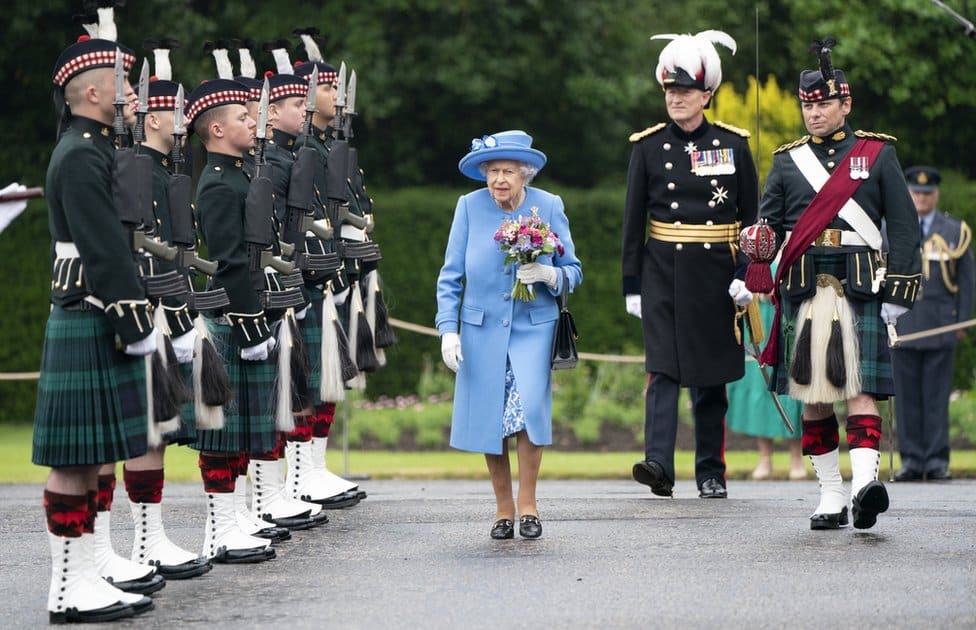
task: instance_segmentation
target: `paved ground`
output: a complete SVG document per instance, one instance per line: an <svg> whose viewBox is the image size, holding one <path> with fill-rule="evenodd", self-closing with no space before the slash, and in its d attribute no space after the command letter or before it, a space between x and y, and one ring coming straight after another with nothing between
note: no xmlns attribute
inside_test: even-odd
<svg viewBox="0 0 976 630"><path fill-rule="evenodd" d="M809 531L807 519L816 504L816 482L732 482L729 500L700 501L691 482L678 482L675 500L652 498L643 486L624 481L552 481L539 484L545 536L539 540L491 541L487 533L494 510L488 481L363 481L370 497L356 508L331 512L331 524L296 535L278 547L278 558L259 566L219 566L201 579L171 583L156 595L156 611L107 627L188 628L427 628L724 628L976 628L976 480L945 484L888 484L893 506L872 530ZM0 626L14 628L45 627L49 560L38 486L0 485ZM204 501L196 484L167 486L166 526L174 541L196 550L202 543ZM116 550L128 551L132 538L127 503L118 489L114 517Z"/></svg>

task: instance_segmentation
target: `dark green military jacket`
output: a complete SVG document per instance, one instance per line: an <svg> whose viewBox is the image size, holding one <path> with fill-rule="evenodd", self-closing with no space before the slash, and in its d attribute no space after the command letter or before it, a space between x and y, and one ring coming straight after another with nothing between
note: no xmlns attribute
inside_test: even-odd
<svg viewBox="0 0 976 630"><path fill-rule="evenodd" d="M169 168L169 156L148 147L143 147L142 151L153 159L152 188L153 209L156 222L157 236L166 243L171 243L173 234L169 198L169 190L171 175ZM191 315L185 300L178 297L165 297L161 302L172 336L178 337L192 329L193 325ZM152 273L165 273L177 269L176 263L149 257L143 257L153 265Z"/></svg>
<svg viewBox="0 0 976 630"><path fill-rule="evenodd" d="M59 257L55 250L51 300L55 305L70 307L91 296L103 303L106 315L122 343L130 344L145 338L152 329L149 303L134 260L129 237L122 225L115 207L112 190L114 147L110 127L88 118L74 117L55 148L47 172L45 193L48 203L49 227L52 241L73 244L79 256Z"/></svg>
<svg viewBox="0 0 976 630"><path fill-rule="evenodd" d="M917 216L890 136L852 130L846 126L824 138L805 136L776 150L772 167L768 175L760 207L761 214L775 230L781 244L815 196L815 192L789 154L789 150L808 143L814 154L829 173L833 172L861 136L887 141L873 164L869 165L869 177L860 184L852 197L881 231L884 220L888 244L886 280L883 301L910 307L915 299L921 271L920 254L920 235ZM834 254L843 255L863 253L868 247L811 247L808 251L813 254ZM848 231L853 228L836 216L828 227Z"/></svg>
<svg viewBox="0 0 976 630"><path fill-rule="evenodd" d="M242 347L257 345L270 336L270 330L257 292L252 284L249 269L249 260L244 229L245 204L250 182L243 170L244 157L208 152L208 160L199 178L196 197L196 210L203 239L207 246L209 257L218 263L217 271L212 280L213 287L226 289L230 304L222 309L234 331L235 337Z"/></svg>

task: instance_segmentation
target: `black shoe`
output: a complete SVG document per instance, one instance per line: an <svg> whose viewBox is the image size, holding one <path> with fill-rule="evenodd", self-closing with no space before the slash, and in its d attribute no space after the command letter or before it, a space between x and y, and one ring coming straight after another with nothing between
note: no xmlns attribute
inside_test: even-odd
<svg viewBox="0 0 976 630"><path fill-rule="evenodd" d="M512 520L508 519L500 519L494 523L490 531L490 538L498 540L514 538L514 524Z"/></svg>
<svg viewBox="0 0 976 630"><path fill-rule="evenodd" d="M889 506L889 500L887 492L883 484L878 481L872 481L862 488L853 499L852 505L853 527L859 529L867 529L872 527L876 522L878 514L886 511Z"/></svg>
<svg viewBox="0 0 976 630"><path fill-rule="evenodd" d="M275 549L271 547L263 548L259 547L255 548L229 550L222 546L217 551L216 555L212 558L212 562L224 564L246 564L262 562L268 560L274 559L276 555Z"/></svg>
<svg viewBox="0 0 976 630"><path fill-rule="evenodd" d="M944 468L939 470L930 471L925 473L925 477L927 481L950 481L952 478L951 474L948 469Z"/></svg>
<svg viewBox="0 0 976 630"><path fill-rule="evenodd" d="M147 595L155 592L165 587L165 578L160 574L155 572L140 579L119 582L115 582L109 578L104 578L116 588L129 593Z"/></svg>
<svg viewBox="0 0 976 630"><path fill-rule="evenodd" d="M701 483L699 497L705 499L722 499L727 498L727 491L724 485L716 478L710 478Z"/></svg>
<svg viewBox="0 0 976 630"><path fill-rule="evenodd" d="M117 602L108 606L93 610L79 611L75 608L70 608L61 612L57 612L49 611L49 624L55 624L78 623L87 623L111 621L135 615L134 609L130 606L121 602Z"/></svg>
<svg viewBox="0 0 976 630"><path fill-rule="evenodd" d="M520 517L519 532L520 536L527 539L536 539L542 536L542 524L538 516L532 515L524 515Z"/></svg>
<svg viewBox="0 0 976 630"><path fill-rule="evenodd" d="M662 466L656 462L652 461L640 461L635 463L632 469L632 475L635 480L640 483L649 486L652 493L658 496L671 497L673 494L673 482L668 480Z"/></svg>
<svg viewBox="0 0 976 630"><path fill-rule="evenodd" d="M255 537L270 540L272 545L274 544L291 539L291 532L286 528L270 525L251 535Z"/></svg>
<svg viewBox="0 0 976 630"><path fill-rule="evenodd" d="M845 505L839 513L831 514L815 514L810 517L810 530L819 530L838 529L849 524L848 515L848 509Z"/></svg>
<svg viewBox="0 0 976 630"><path fill-rule="evenodd" d="M157 569L157 573L161 575L168 580L174 580L189 579L209 572L212 568L212 564L207 558L199 557L192 560L176 565L162 565L157 561L152 563Z"/></svg>
<svg viewBox="0 0 976 630"><path fill-rule="evenodd" d="M915 482L923 480L923 473L909 468L902 468L895 476L895 482Z"/></svg>

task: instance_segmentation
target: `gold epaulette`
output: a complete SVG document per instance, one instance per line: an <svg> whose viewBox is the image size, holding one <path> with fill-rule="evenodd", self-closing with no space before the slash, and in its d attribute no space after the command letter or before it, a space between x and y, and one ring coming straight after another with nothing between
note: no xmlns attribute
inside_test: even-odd
<svg viewBox="0 0 976 630"><path fill-rule="evenodd" d="M885 141L896 142L897 138L888 134L859 130L857 130L853 133L858 137L867 138L872 138L881 140Z"/></svg>
<svg viewBox="0 0 976 630"><path fill-rule="evenodd" d="M630 135L629 138L630 142L637 142L644 138L653 134L663 129L667 126L667 123L658 123L658 124L647 128L642 131L636 132Z"/></svg>
<svg viewBox="0 0 976 630"><path fill-rule="evenodd" d="M730 125L721 121L713 121L712 123L713 125L731 132L742 137L747 138L751 137L751 134L748 130Z"/></svg>
<svg viewBox="0 0 976 630"><path fill-rule="evenodd" d="M796 140L782 145L773 151L773 154L777 154L794 148L806 143L810 141L811 135L806 135Z"/></svg>

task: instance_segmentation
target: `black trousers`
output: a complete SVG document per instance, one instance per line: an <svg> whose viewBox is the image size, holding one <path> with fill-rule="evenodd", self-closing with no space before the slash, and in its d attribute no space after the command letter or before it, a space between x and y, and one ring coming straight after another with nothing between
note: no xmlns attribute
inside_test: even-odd
<svg viewBox="0 0 976 630"><path fill-rule="evenodd" d="M949 439L949 399L951 392L953 372L954 347L946 349L928 350L899 349L892 352L895 384L895 411L897 440L903 468L923 473L939 471L948 468L950 450Z"/></svg>
<svg viewBox="0 0 976 630"><path fill-rule="evenodd" d="M694 419L696 447L695 474L698 487L708 478L718 478L724 485L726 468L724 456L725 440L725 416L728 406L728 402L725 385L690 388ZM674 458L678 418L678 398L681 384L664 374L651 373L645 403L645 461L654 461L661 465L672 483L675 477Z"/></svg>

